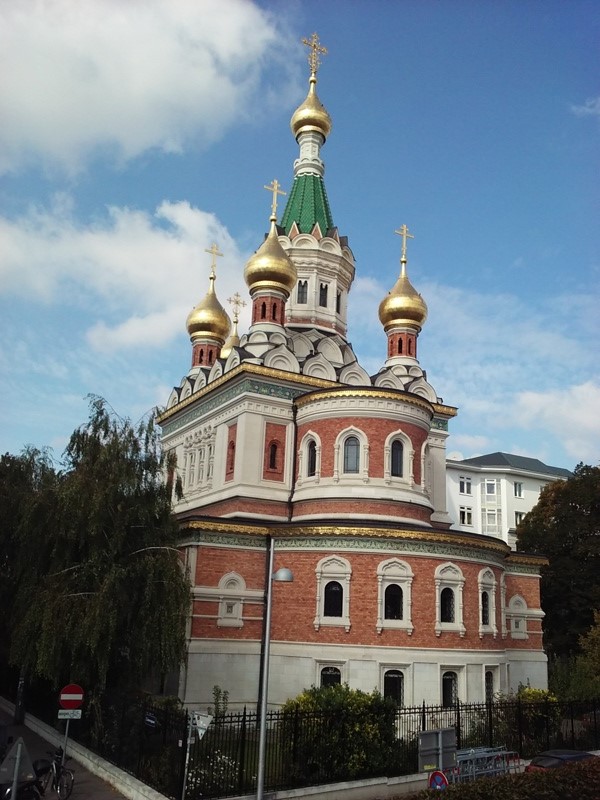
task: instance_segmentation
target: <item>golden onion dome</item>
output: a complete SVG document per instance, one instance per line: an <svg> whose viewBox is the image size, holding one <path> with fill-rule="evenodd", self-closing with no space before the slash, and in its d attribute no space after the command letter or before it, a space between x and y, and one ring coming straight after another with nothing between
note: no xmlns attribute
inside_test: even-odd
<svg viewBox="0 0 600 800"><path fill-rule="evenodd" d="M406 326L421 328L427 318L427 305L421 296L413 287L406 274L406 262L403 261L400 276L392 289L380 304L379 309L379 318L386 332L393 327Z"/></svg>
<svg viewBox="0 0 600 800"><path fill-rule="evenodd" d="M229 335L231 328L231 321L227 313L218 301L214 287L216 276L213 268L211 272L209 289L203 300L198 303L188 316L186 323L188 332L192 340L206 338L213 339L224 343Z"/></svg>
<svg viewBox="0 0 600 800"><path fill-rule="evenodd" d="M274 216L271 216L271 225L268 235L263 243L248 261L244 270L244 278L252 296L258 291L275 290L282 292L287 298L297 282L297 269L279 242Z"/></svg>
<svg viewBox="0 0 600 800"><path fill-rule="evenodd" d="M309 91L305 100L296 110L291 119L290 125L295 138L298 138L299 134L303 132L318 131L326 139L331 131L332 123L330 116L321 102L318 97L315 88L317 80L316 76L313 72L309 79Z"/></svg>
<svg viewBox="0 0 600 800"><path fill-rule="evenodd" d="M220 356L222 358L227 358L231 352L233 348L239 346L240 342L240 338L238 332L238 327L237 329L238 321L234 315L233 325L233 329L222 348L221 347Z"/></svg>

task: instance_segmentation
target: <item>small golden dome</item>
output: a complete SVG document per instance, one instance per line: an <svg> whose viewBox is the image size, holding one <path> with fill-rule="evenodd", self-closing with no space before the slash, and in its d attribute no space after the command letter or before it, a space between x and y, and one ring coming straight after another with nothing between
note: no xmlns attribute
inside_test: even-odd
<svg viewBox="0 0 600 800"><path fill-rule="evenodd" d="M409 326L421 328L427 318L427 305L421 296L413 287L406 274L405 262L403 260L401 274L394 286L379 306L379 318L386 332L391 328L399 326Z"/></svg>
<svg viewBox="0 0 600 800"><path fill-rule="evenodd" d="M221 347L220 356L222 358L227 358L231 352L234 347L239 346L240 342L237 325L238 325L238 321L236 317L234 317L233 324L233 329L222 348Z"/></svg>
<svg viewBox="0 0 600 800"><path fill-rule="evenodd" d="M271 289L282 292L287 298L297 282L297 269L279 242L275 221L272 215L270 229L267 237L263 243L248 261L244 270L244 278L252 296L258 291Z"/></svg>
<svg viewBox="0 0 600 800"><path fill-rule="evenodd" d="M214 287L216 276L213 268L211 272L209 289L203 300L197 304L187 317L186 323L188 332L192 340L204 338L213 339L224 343L231 331L231 321L227 313L217 299Z"/></svg>
<svg viewBox="0 0 600 800"><path fill-rule="evenodd" d="M331 118L323 105L317 95L315 87L317 80L314 72L309 79L309 91L305 100L296 110L291 118L290 127L296 139L301 132L317 131L322 134L326 140L331 130L332 124Z"/></svg>

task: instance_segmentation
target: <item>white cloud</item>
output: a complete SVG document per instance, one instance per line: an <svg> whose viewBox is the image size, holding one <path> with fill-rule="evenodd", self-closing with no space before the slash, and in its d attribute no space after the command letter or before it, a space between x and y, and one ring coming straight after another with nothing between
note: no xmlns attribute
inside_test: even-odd
<svg viewBox="0 0 600 800"><path fill-rule="evenodd" d="M281 87L290 76L283 54L291 42L270 13L245 0L88 0L84 3L71 0L22 0L0 3L0 73L5 77L0 84L0 171L14 171L27 164L39 162L75 173L98 151L107 152L120 161L132 158L151 148L180 153L190 142L202 147L219 137L232 122L248 114L260 86L264 66L278 62L277 80ZM263 106L273 99L274 86L262 93Z"/></svg>
<svg viewBox="0 0 600 800"><path fill-rule="evenodd" d="M593 116L600 117L600 97L596 97L594 98L588 98L584 105L571 105L571 111L578 116Z"/></svg>
<svg viewBox="0 0 600 800"><path fill-rule="evenodd" d="M186 202L163 202L153 214L133 209L111 207L102 221L86 224L76 220L71 204L62 196L52 209L35 208L16 220L0 219L0 234L6 253L0 264L0 294L60 308L63 315L85 314L88 341L95 349L110 350L133 347L139 344L163 345L183 330L187 313L207 292L211 258L204 250L214 240L224 255L217 265L217 293L223 304L240 286L244 259L225 227L211 214L192 207Z"/></svg>
<svg viewBox="0 0 600 800"><path fill-rule="evenodd" d="M580 384L544 392L526 391L518 394L515 408L517 424L526 429L541 429L560 439L568 454L574 458L595 465L600 463L600 419L598 412L600 405L600 385L591 381Z"/></svg>

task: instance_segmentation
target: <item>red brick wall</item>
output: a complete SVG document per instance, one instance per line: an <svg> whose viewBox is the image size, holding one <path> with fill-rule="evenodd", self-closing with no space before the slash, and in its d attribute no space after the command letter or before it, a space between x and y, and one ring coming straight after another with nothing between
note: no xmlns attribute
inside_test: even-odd
<svg viewBox="0 0 600 800"><path fill-rule="evenodd" d="M349 516L354 515L360 516L379 515L391 516L425 522L429 522L432 511L425 506L421 507L415 504L372 499L358 499L354 500L345 498L337 499L319 499L294 502L293 512L295 517L312 514L319 514L325 517L332 514Z"/></svg>
<svg viewBox="0 0 600 800"><path fill-rule="evenodd" d="M263 479L280 481L284 481L284 469L286 452L285 448L286 426L281 424L271 422L267 422L265 429L264 451L263 458ZM273 469L270 464L271 446L276 444L277 450L276 464Z"/></svg>

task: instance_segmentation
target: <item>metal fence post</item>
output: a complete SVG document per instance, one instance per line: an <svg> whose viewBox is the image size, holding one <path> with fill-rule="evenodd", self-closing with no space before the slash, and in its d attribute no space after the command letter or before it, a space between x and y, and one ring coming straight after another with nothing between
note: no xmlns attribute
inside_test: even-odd
<svg viewBox="0 0 600 800"><path fill-rule="evenodd" d="M461 726L460 703L457 697L456 704L456 732L457 748L461 750L462 737Z"/></svg>
<svg viewBox="0 0 600 800"><path fill-rule="evenodd" d="M238 793L243 795L244 785L245 766L246 746L246 735L247 731L246 724L246 706L244 706L242 718L240 742L239 743L239 758L238 781Z"/></svg>
<svg viewBox="0 0 600 800"><path fill-rule="evenodd" d="M519 749L519 753L522 757L523 753L523 736L522 711L521 702L520 698L517 698L517 725L518 731Z"/></svg>

